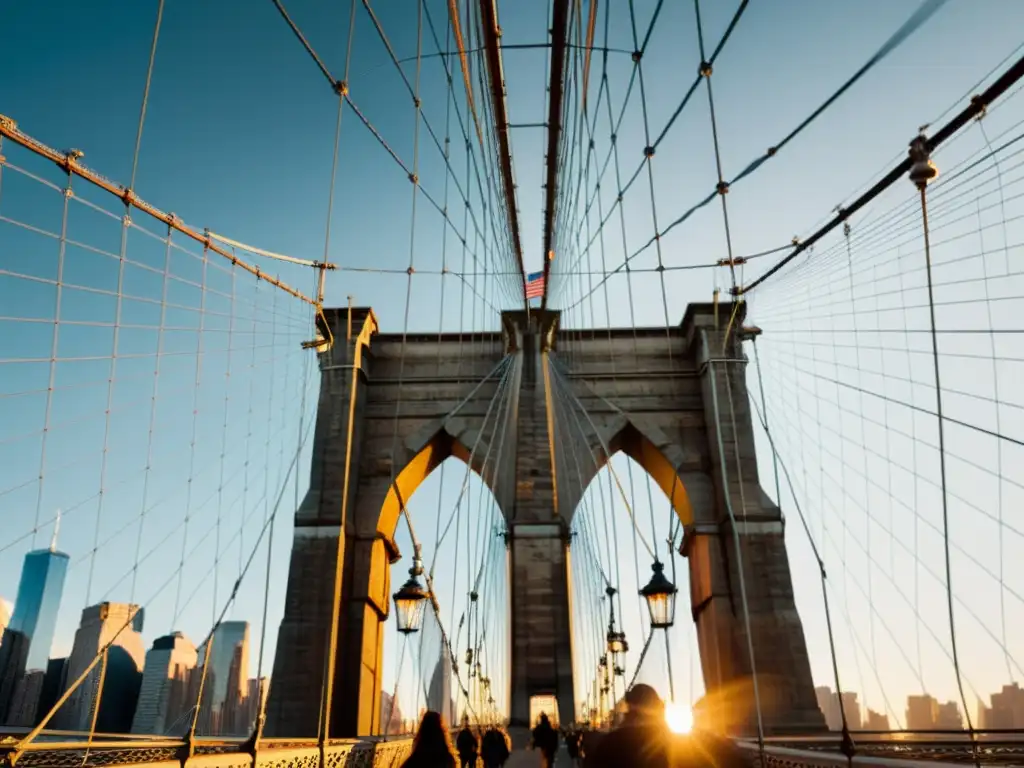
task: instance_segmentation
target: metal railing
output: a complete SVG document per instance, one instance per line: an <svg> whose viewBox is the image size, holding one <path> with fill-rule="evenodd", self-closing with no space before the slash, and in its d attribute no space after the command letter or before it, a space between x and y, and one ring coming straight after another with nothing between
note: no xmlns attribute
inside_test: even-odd
<svg viewBox="0 0 1024 768"><path fill-rule="evenodd" d="M412 738L384 739L331 739L321 749L316 740L290 739L261 739L255 747L252 740L197 740L191 744L185 739L136 738L97 734L89 744L78 740L60 740L63 734L55 732L18 750L16 737L0 738L0 759L4 764L21 768L84 768L106 766L144 766L154 768L398 768L411 751Z"/></svg>
<svg viewBox="0 0 1024 768"><path fill-rule="evenodd" d="M1024 735L1008 731L980 734L973 743L968 733L951 732L924 734L906 734L896 733L865 735L859 733L851 749L844 750L840 735L767 739L765 745L765 768L795 768L799 766L816 766L822 768L837 768L856 765L889 768L896 766L975 765L1024 766ZM762 766L757 741L738 739L735 743L748 758L751 766Z"/></svg>
<svg viewBox="0 0 1024 768"><path fill-rule="evenodd" d="M183 739L97 733L90 744L73 738L81 735L53 730L18 752L16 735L0 732L0 761L19 768L81 768L117 766L142 766L154 768L398 768L410 753L412 737L349 739L332 739L321 748L315 739L261 739L255 747L252 739L199 739L191 744ZM894 768L977 765L1024 766L1024 737L1020 734L995 732L979 737L973 744L966 734L859 735L852 756L845 753L839 736L791 737L765 740L763 766L757 740L738 739L734 742L752 768L839 768L857 766L880 768Z"/></svg>

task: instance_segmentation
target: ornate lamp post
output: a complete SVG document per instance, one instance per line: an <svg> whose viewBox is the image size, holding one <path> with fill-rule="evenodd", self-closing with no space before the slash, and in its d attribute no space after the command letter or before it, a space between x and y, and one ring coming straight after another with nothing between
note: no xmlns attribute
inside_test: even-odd
<svg viewBox="0 0 1024 768"><path fill-rule="evenodd" d="M609 585L605 591L609 599L610 611L608 630L606 635L607 651L611 656L614 675L624 676L625 656L628 649L625 633L616 630L614 606L614 596L618 591Z"/></svg>
<svg viewBox="0 0 1024 768"><path fill-rule="evenodd" d="M409 571L410 577L405 583L393 596L396 608L398 627L398 631L404 634L411 634L420 630L423 618L428 593L420 583L419 578L423 572L422 563L418 550L413 561L413 566Z"/></svg>
<svg viewBox="0 0 1024 768"><path fill-rule="evenodd" d="M645 598L648 606L652 628L659 628L666 629L674 625L675 607L677 589L673 583L665 577L663 564L656 559L652 566L653 575L647 585L640 590L640 594Z"/></svg>

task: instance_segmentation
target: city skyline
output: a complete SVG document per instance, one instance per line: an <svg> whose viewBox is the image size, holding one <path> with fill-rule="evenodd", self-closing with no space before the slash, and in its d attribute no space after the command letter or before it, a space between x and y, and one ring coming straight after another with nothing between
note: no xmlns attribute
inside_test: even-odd
<svg viewBox="0 0 1024 768"><path fill-rule="evenodd" d="M845 690L840 698L829 686L817 686L815 690L819 707L830 731L842 731L844 715L850 731L905 731L966 730L965 718L958 701L941 702L929 693L907 694L904 715L905 728L900 729L889 723L888 715L878 712L859 701L857 692ZM977 719L973 724L976 731L1024 729L1024 689L1015 681L1003 685L1001 690L987 694L988 704L983 697L979 700Z"/></svg>
<svg viewBox="0 0 1024 768"><path fill-rule="evenodd" d="M0 625L0 725L31 728L41 722L64 691L85 676L50 721L48 727L76 731L98 730L103 732L157 734L186 732L191 724L189 715L199 703L199 691L204 689L196 731L200 736L246 734L255 722L261 700L267 694L269 678L248 678L249 622L224 620L198 649L181 631L157 637L147 651L144 646L145 607L106 601L83 609L71 652L65 657L49 656L54 622L59 606L68 555L56 551L56 526L51 549L31 551L25 558L18 593L21 610L15 607L9 626ZM101 651L105 656L98 666L93 663Z"/></svg>

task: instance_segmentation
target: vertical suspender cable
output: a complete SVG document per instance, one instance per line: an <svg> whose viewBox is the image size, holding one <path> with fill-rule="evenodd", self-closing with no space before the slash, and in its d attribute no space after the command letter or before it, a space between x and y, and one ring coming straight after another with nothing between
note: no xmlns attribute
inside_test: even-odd
<svg viewBox="0 0 1024 768"><path fill-rule="evenodd" d="M943 538L947 604L952 658L959 694L970 736L975 764L980 766L980 757L972 719L967 704L960 667L956 632L950 552L948 502L944 421L933 282L927 200L927 183L937 175L937 170L931 161L927 140L922 134L911 141L909 153L912 163L908 177L919 188L923 240L928 294L930 336L936 394L936 414L938 433L939 464L942 499Z"/></svg>

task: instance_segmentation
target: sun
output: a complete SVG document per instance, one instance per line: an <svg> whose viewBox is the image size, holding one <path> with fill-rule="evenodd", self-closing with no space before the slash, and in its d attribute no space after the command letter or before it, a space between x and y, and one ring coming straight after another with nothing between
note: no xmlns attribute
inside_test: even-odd
<svg viewBox="0 0 1024 768"><path fill-rule="evenodd" d="M693 725L693 717L692 710L687 706L672 702L667 702L665 709L665 717L667 725L672 732L679 734L689 733Z"/></svg>

